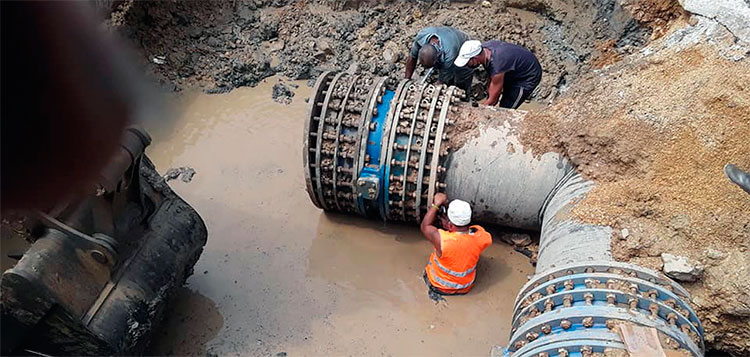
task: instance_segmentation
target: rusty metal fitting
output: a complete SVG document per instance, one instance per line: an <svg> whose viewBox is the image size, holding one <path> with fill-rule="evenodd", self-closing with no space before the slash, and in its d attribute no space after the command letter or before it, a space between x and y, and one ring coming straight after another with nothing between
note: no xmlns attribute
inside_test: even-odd
<svg viewBox="0 0 750 357"><path fill-rule="evenodd" d="M563 298L563 306L566 307L571 307L574 299L572 295L565 295Z"/></svg>
<svg viewBox="0 0 750 357"><path fill-rule="evenodd" d="M677 320L678 318L676 314L671 312L667 315L667 319L670 325L675 326L676 326Z"/></svg>
<svg viewBox="0 0 750 357"><path fill-rule="evenodd" d="M616 295L611 293L606 294L607 304L611 305L615 305L616 301Z"/></svg>
<svg viewBox="0 0 750 357"><path fill-rule="evenodd" d="M630 284L629 289L630 293L635 295L637 294L639 289L637 284L633 283L634 284Z"/></svg>
<svg viewBox="0 0 750 357"><path fill-rule="evenodd" d="M547 299L544 304L545 306L545 312L547 312L552 311L555 305L553 301L551 299Z"/></svg>
<svg viewBox="0 0 750 357"><path fill-rule="evenodd" d="M659 308L657 304L653 303L652 302L649 306L649 311L651 312L651 316L655 318L659 318L658 317Z"/></svg>
<svg viewBox="0 0 750 357"><path fill-rule="evenodd" d="M596 287L595 282L594 284L595 279L588 278L584 280L584 284L587 288L591 289Z"/></svg>
<svg viewBox="0 0 750 357"><path fill-rule="evenodd" d="M592 302L594 297L592 293L587 292L586 294L585 292L583 296L586 304L587 305L592 305Z"/></svg>
<svg viewBox="0 0 750 357"><path fill-rule="evenodd" d="M606 283L607 290L608 289L614 290L616 286L616 281L612 279L608 279Z"/></svg>
<svg viewBox="0 0 750 357"><path fill-rule="evenodd" d="M541 331L545 334L550 334L551 332L551 326L549 324L545 324L541 326Z"/></svg>
<svg viewBox="0 0 750 357"><path fill-rule="evenodd" d="M546 291L547 295L550 295L555 293L557 289L556 288L554 284L552 284L546 287Z"/></svg>
<svg viewBox="0 0 750 357"><path fill-rule="evenodd" d="M616 326L615 320L609 319L605 321L605 325L608 329L613 330Z"/></svg>

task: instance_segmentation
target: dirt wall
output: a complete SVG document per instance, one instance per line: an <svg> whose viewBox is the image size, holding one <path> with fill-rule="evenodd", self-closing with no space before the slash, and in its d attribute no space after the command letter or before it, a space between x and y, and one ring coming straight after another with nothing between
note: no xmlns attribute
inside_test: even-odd
<svg viewBox="0 0 750 357"><path fill-rule="evenodd" d="M614 0L564 2L555 0L518 1L504 0L483 3L339 1L243 1L206 2L192 1L127 3L112 18L123 18L113 22L121 33L135 44L143 55L142 61L164 84L177 89L198 85L211 92L220 92L243 86L253 86L261 79L277 73L293 79L311 79L327 69L346 70L356 63L359 70L380 75L402 76L404 63L413 37L420 29L429 26L454 26L481 40L499 39L523 45L533 51L540 60L545 73L536 98L551 100L567 89L574 80L589 70L588 61L602 53L600 42L609 40L606 50L618 53L629 53L645 43L651 33L650 27L640 25ZM479 70L477 84L486 76Z"/></svg>
<svg viewBox="0 0 750 357"><path fill-rule="evenodd" d="M613 257L658 270L663 268L662 252L684 257L706 269L696 282L681 282L693 295L692 302L705 328L708 347L740 355L750 354L750 285L747 280L750 270L750 196L729 181L723 173L723 165L733 163L747 170L750 165L750 91L744 83L750 83L750 66L747 58L748 46L739 42L722 26L705 18L695 17L689 23L678 21L667 35L641 51L613 65L591 73L581 79L572 90L543 111L527 115L522 134L523 141L540 152L551 150L565 153L587 177L600 183L574 212L582 221L613 226L617 232L612 244Z"/></svg>

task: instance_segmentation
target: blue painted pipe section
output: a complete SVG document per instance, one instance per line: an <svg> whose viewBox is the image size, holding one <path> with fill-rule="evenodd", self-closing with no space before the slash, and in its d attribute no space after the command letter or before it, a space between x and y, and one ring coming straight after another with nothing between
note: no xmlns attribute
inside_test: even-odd
<svg viewBox="0 0 750 357"><path fill-rule="evenodd" d="M377 200L364 199L361 195L358 199L359 210L363 215L371 217L378 216L385 220L385 211L387 203L384 191L387 191L388 183L387 179L384 174L386 163L380 163L381 152L384 148L382 146L382 142L387 116L390 110L392 100L395 94L393 91L387 90L383 96L381 103L377 105L377 116L373 117L371 123L376 123L375 130L371 130L367 139L366 146L366 153L370 158L369 162L360 172L358 177L371 177L376 178L380 181L378 196Z"/></svg>

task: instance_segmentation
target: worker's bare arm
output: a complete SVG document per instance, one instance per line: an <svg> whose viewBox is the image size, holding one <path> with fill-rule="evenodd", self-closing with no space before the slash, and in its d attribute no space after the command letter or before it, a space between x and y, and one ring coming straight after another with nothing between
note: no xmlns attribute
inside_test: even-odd
<svg viewBox="0 0 750 357"><path fill-rule="evenodd" d="M489 95L488 99L481 104L492 106L497 104L501 94L502 94L504 81L504 73L500 73L495 75L491 78L488 91Z"/></svg>
<svg viewBox="0 0 750 357"><path fill-rule="evenodd" d="M413 57L409 56L408 56L405 67L406 67L405 72L405 79L411 79L414 71L416 67L417 59Z"/></svg>
<svg viewBox="0 0 750 357"><path fill-rule="evenodd" d="M447 200L447 196L443 193L436 193L433 201L433 205L429 209L422 221L420 228L425 238L431 242L435 248L438 257L442 257L440 233L438 229L434 224L440 206L444 204Z"/></svg>

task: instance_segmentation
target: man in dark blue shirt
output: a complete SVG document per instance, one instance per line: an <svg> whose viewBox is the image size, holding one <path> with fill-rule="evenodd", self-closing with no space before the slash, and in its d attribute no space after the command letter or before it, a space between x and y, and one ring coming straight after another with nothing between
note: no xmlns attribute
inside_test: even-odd
<svg viewBox="0 0 750 357"><path fill-rule="evenodd" d="M405 67L405 78L410 80L418 62L425 68L434 68L438 70L438 84L454 85L466 91L468 97L473 77L473 68L459 67L454 65L462 44L469 39L468 35L461 31L451 27L429 27L419 31L414 40Z"/></svg>
<svg viewBox="0 0 750 357"><path fill-rule="evenodd" d="M528 98L541 81L542 68L534 54L524 47L500 41L488 41L481 44L478 40L465 41L454 63L457 67L464 67L475 68L482 64L489 75L490 81L488 90L489 98L481 104L493 106L500 102L500 107L516 109L522 102Z"/></svg>

